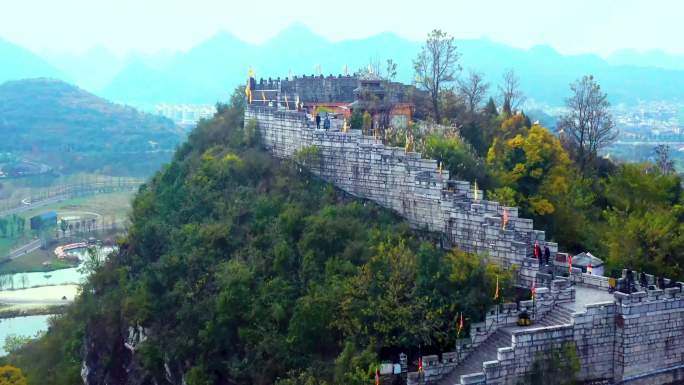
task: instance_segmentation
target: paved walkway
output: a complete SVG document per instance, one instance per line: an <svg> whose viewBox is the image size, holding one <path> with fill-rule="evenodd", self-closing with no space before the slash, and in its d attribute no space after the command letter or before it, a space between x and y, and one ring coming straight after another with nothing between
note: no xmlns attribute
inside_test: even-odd
<svg viewBox="0 0 684 385"><path fill-rule="evenodd" d="M41 239L36 239L13 250L6 256L10 259L15 259L19 257L32 252L36 250L41 247Z"/></svg>
<svg viewBox="0 0 684 385"><path fill-rule="evenodd" d="M614 302L614 295L606 290L601 290L599 289L575 285L575 301L571 303L564 303L560 305L576 312L586 311L586 305L604 302Z"/></svg>

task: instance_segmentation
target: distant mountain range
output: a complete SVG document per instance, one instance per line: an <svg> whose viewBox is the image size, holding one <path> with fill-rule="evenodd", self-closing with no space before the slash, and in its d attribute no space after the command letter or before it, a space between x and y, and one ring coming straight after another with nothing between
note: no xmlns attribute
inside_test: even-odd
<svg viewBox="0 0 684 385"><path fill-rule="evenodd" d="M21 56L26 62L30 56L35 63L22 72L30 75L52 76L69 79L88 89L113 100L143 106L161 102L182 103L213 103L218 100L226 100L234 87L244 82L249 66L253 66L258 77L284 77L290 74L311 74L319 67L324 74L340 74L346 65L351 73L375 60L384 67L385 60L391 58L398 64L398 80L409 82L413 79L412 63L422 43L405 39L393 33L384 33L361 39L332 42L312 32L300 24L294 24L267 42L257 45L248 44L225 32L220 33L185 52L161 55L164 57L139 56L115 63L119 66L101 64L107 62L105 52L85 54L80 68L78 58L46 57L53 66L48 65L42 58L24 51ZM464 70L473 69L483 72L492 86L490 91L494 92L502 73L508 68L514 68L519 75L524 93L536 101L559 106L569 91L569 83L585 74L594 74L614 103L633 103L639 100L670 100L684 102L684 57L657 51L644 52L620 51L605 59L595 55L562 55L548 46L538 46L527 50L515 48L486 39L456 40ZM8 72L12 75L0 74L0 79L15 78L22 75L17 70ZM0 60L17 53L0 49Z"/></svg>
<svg viewBox="0 0 684 385"><path fill-rule="evenodd" d="M674 55L661 50L652 50L644 52L636 52L638 51L623 49L625 50L619 50L608 56L607 60L610 64L617 65L627 65L645 67L653 67L667 69L684 70L684 55Z"/></svg>
<svg viewBox="0 0 684 385"><path fill-rule="evenodd" d="M64 74L59 71L39 56L23 48L4 40L0 39L0 83L10 80L15 80L40 76L44 77L63 78Z"/></svg>
<svg viewBox="0 0 684 385"><path fill-rule="evenodd" d="M115 104L59 80L40 78L0 83L0 138L0 152L23 154L33 160L48 163L56 169L65 171L100 170L105 167L123 174L148 174L156 170L161 163L170 159L171 153L182 139L182 132L169 119L137 111L131 107Z"/></svg>

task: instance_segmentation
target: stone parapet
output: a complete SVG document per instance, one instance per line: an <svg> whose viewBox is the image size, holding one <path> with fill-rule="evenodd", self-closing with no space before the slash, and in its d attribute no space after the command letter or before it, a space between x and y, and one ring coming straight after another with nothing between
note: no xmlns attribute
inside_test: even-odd
<svg viewBox="0 0 684 385"><path fill-rule="evenodd" d="M483 191L475 191L469 182L450 179L447 171L439 171L435 160L423 159L419 153L407 152L402 148L385 146L374 138L353 130L346 132L317 130L304 113L264 106L249 105L245 110L245 120L255 120L261 143L278 158L293 158L304 148L315 147L317 156L303 165L314 174L356 197L368 199L397 212L414 228L441 234L444 248L455 247L467 252L484 254L504 268L517 268L519 285L530 288L534 282L537 288L537 297L534 303L506 304L487 314L484 322L471 325L471 341L459 344L459 351L426 357L424 374L408 373L408 383L414 384L437 381L452 369L498 328L516 323L518 311L525 309L541 317L553 307L576 300L572 284L609 291L609 279L584 273L573 267L567 279L556 279L539 267L538 260L532 258L532 246L536 240L543 247L548 246L553 256L558 252L558 244L545 240L545 232L534 230L532 220L519 217L518 209L487 200ZM641 384L651 378L673 378L679 375L684 356L684 296L681 283L645 275L645 285L634 285L639 291L628 294L615 292L614 301L587 305L585 310L573 313L571 323L547 327L532 327L513 333L512 347L498 349L497 360L483 363L483 372L461 377L462 384L513 384L528 371L536 355L568 342L574 343L581 365L580 379L586 380ZM265 88L281 84L279 80L258 83ZM505 229L502 223L504 209L509 219ZM629 283L624 272L619 284ZM635 272L632 279L638 283L641 275Z"/></svg>
<svg viewBox="0 0 684 385"><path fill-rule="evenodd" d="M303 148L314 146L318 149L318 160L306 165L313 173L351 194L360 198L369 199L402 215L413 227L443 234L443 243L446 248L456 247L464 251L486 255L493 261L505 268L519 267L519 284L529 287L539 270L537 260L528 261L534 241L538 241L542 247L548 246L553 254L557 253L558 244L546 241L544 232L535 230L531 219L519 218L517 208L505 208L497 202L485 200L483 191L476 192L469 182L451 180L447 171L439 171L436 160L422 158L419 153L407 152L402 148L386 146L372 137L363 135L358 131L345 132L317 130L304 113L263 106L249 105L245 111L245 120L255 120L262 144L277 157L292 158ZM504 229L502 222L504 209L508 212L508 223Z"/></svg>

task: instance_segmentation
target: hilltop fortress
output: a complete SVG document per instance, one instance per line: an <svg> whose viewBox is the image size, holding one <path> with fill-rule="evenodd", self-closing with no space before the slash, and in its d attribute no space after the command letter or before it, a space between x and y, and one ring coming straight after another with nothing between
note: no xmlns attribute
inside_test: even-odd
<svg viewBox="0 0 684 385"><path fill-rule="evenodd" d="M647 276L648 284L643 286L636 284L629 294L611 290L615 285L606 277L588 274L576 267L567 268L566 253L559 252L557 243L546 241L544 231L534 230L532 219L519 218L517 208L507 207L485 199L485 192L478 190L467 181L451 180L447 171L441 170L436 162L404 148L386 146L380 140L338 122L320 130L308 112L326 105L327 110L348 118L352 110L369 108L369 92L373 97L371 116L374 124L382 124L382 112L391 117L388 122L400 123L411 116L410 92L416 92L408 86L347 76L330 77L313 76L283 80L258 81L250 79L245 121L254 121L263 146L279 158L298 158L303 152L312 155L302 162L311 172L356 197L371 200L400 214L415 228L441 234L442 246L481 254L505 268L516 268L518 285L529 288L534 281L537 288L537 301L523 301L518 304L504 304L488 313L485 322L471 325L471 338L454 352L423 357L423 372L407 373L408 384L436 383L449 384L514 384L529 371L536 355L568 343L574 346L581 364L580 378L588 383L603 384L649 384L684 383L684 295L681 282L665 281L665 287L658 288L653 276ZM560 277L540 268L532 253L534 242L550 249L557 272L570 270L569 276ZM531 326L521 327L516 324L520 311L527 311L535 319ZM618 283L629 281L632 274L625 271Z"/></svg>

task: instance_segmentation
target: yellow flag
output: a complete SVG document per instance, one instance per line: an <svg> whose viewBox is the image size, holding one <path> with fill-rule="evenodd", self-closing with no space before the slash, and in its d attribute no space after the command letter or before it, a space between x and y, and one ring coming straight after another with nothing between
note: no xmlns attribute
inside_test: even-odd
<svg viewBox="0 0 684 385"><path fill-rule="evenodd" d="M497 300L498 300L499 296L499 277L497 276L496 282L496 286L494 298L492 299Z"/></svg>
<svg viewBox="0 0 684 385"><path fill-rule="evenodd" d="M252 97L251 80L254 76L254 72L250 65L250 67L248 73L248 77L245 89L245 93L248 100L248 103L251 104L252 102Z"/></svg>
<svg viewBox="0 0 684 385"><path fill-rule="evenodd" d="M245 94L248 100L248 103L251 104L252 102L252 94L250 82L250 79L248 79L247 82L245 89Z"/></svg>

